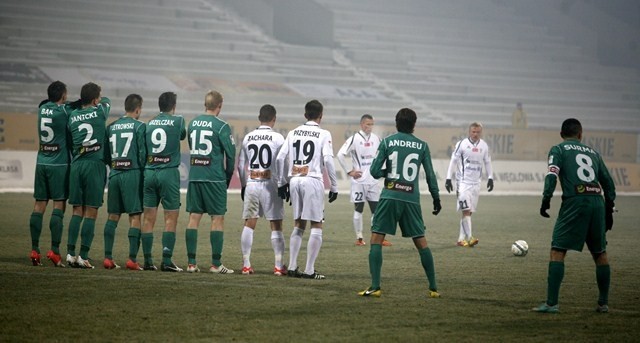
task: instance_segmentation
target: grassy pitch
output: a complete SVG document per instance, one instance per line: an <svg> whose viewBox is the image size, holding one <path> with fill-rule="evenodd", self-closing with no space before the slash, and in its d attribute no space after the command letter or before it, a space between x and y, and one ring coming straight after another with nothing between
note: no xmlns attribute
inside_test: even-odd
<svg viewBox="0 0 640 343"><path fill-rule="evenodd" d="M612 274L609 314L595 314L597 294L594 265L588 252L569 252L560 297L560 314L535 314L528 310L545 300L547 265L551 232L560 202L559 198L552 199L551 220L538 216L540 197L518 196L482 196L478 211L473 217L473 232L480 242L475 248L455 247L459 223L452 195L443 195L444 210L436 217L430 214L431 199L423 197L427 237L434 256L441 299L428 299L426 279L412 242L399 236L389 237L394 246L383 248L382 298L361 298L355 293L369 286L368 247L356 247L352 224L352 207L344 193L335 203L327 204L323 246L315 267L327 276L327 280L305 280L272 276L273 260L268 223L261 220L255 233L252 262L257 274L247 276L241 275L240 233L242 229L240 198L237 194L230 195L226 219L223 263L237 272L232 275L214 275L206 272L210 262L209 221L204 219L199 232L198 259L202 274L106 270L102 268L105 207L99 214L91 256L96 270L86 270L54 268L44 257L50 242L48 224L51 208L46 213L41 242L44 267L33 267L29 261L30 243L28 224L33 202L30 194L0 194L0 291L0 341L202 341L273 342L294 341L324 342L427 341L635 341L640 333L640 268L636 259L640 237L636 214L640 204L640 197L618 198L614 229L608 235ZM117 263L123 267L128 253L127 222L123 216L117 232L114 254ZM188 215L181 211L174 260L179 266L187 267L184 234ZM511 242L520 239L527 240L530 248L527 257L514 257L510 251ZM161 258L161 225L155 231L154 257L158 265ZM71 211L67 208L61 253L66 254L66 237ZM287 252L292 220L288 208L285 232ZM306 231L298 264L304 266L308 235ZM365 209L366 227L370 213Z"/></svg>

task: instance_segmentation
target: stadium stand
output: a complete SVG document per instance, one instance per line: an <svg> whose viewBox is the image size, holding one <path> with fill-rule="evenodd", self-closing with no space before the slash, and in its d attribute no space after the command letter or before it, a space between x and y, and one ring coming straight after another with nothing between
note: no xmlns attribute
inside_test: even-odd
<svg viewBox="0 0 640 343"><path fill-rule="evenodd" d="M421 123L432 126L462 126L472 120L480 120L494 127L509 127L511 112L518 101L524 102L531 128L557 128L560 118L579 115L585 125L615 131L640 132L640 77L635 69L606 67L599 64L594 52L585 50L515 12L508 2L485 0L463 0L441 1L399 0L392 2L377 0L316 0L334 12L336 48L290 45L277 41L244 17L217 0L138 0L105 2L97 0L7 0L0 3L0 109L5 112L33 113L51 79L61 79L70 86L72 98L77 96L81 84L93 80L103 86L103 94L112 98L115 115L122 112L122 103L127 94L137 92L146 99L144 115L153 115L157 97L162 91L173 90L178 93L178 112L190 116L202 111L202 95L209 89L219 89L225 96L224 114L239 118L254 119L258 108L265 103L274 103L281 118L299 121L303 103L312 97L321 100L334 121L347 123L368 111L383 123L391 123L393 114L401 107L412 106L421 116Z"/></svg>

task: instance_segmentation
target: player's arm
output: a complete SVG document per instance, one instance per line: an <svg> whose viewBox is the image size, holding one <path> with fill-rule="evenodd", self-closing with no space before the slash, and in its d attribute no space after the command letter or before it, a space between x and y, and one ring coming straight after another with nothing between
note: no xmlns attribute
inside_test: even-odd
<svg viewBox="0 0 640 343"><path fill-rule="evenodd" d="M347 176L350 171L350 169L348 169L348 166L345 158L350 151L350 147L352 146L354 136L350 136L344 143L339 150L337 154L337 158L340 165L343 170Z"/></svg>
<svg viewBox="0 0 640 343"><path fill-rule="evenodd" d="M487 176L488 179L487 188L490 193L493 189L493 172L492 167L491 156L488 149L488 145L487 150L484 156L484 161L485 169Z"/></svg>
<svg viewBox="0 0 640 343"><path fill-rule="evenodd" d="M540 208L540 212L541 216L548 218L549 216L546 211L550 208L550 201L553 196L553 193L555 190L560 170L561 160L561 153L558 147L554 146L550 151L548 158L548 170L545 179L543 191L543 196L542 203Z"/></svg>
<svg viewBox="0 0 640 343"><path fill-rule="evenodd" d="M146 155L147 151L146 144L146 123L141 123L138 128L136 132L136 139L138 152L138 161L140 168L144 168L146 161Z"/></svg>
<svg viewBox="0 0 640 343"><path fill-rule="evenodd" d="M458 162L460 159L460 151L459 147L460 147L462 141L458 141L455 146L451 156L450 162L447 171L446 176L445 187L448 193L449 193L453 190L453 186L451 181L453 174L457 168Z"/></svg>
<svg viewBox="0 0 640 343"><path fill-rule="evenodd" d="M422 160L422 166L425 172L426 181L433 201L433 208L432 215L438 215L442 208L439 195L439 188L437 182L437 178L433 167L429 148L425 141L424 156Z"/></svg>
<svg viewBox="0 0 640 343"><path fill-rule="evenodd" d="M290 131L280 149L275 160L276 164L276 173L277 177L276 178L278 187L283 186L288 183L287 176L288 172L286 166L286 162L289 152L289 143L291 136L292 131Z"/></svg>
<svg viewBox="0 0 640 343"><path fill-rule="evenodd" d="M180 140L184 140L185 139L187 135L186 126L185 122L184 117L180 116Z"/></svg>
<svg viewBox="0 0 640 343"><path fill-rule="evenodd" d="M243 189L246 185L247 156L245 146L246 148L246 135L243 141L238 158L238 162L237 169L239 176L241 184L241 186Z"/></svg>
<svg viewBox="0 0 640 343"><path fill-rule="evenodd" d="M235 165L235 155L236 153L235 148L235 144L233 140L231 131L229 125L225 123L219 132L219 138L223 147L225 155L225 170L227 185L228 186L232 178Z"/></svg>
<svg viewBox="0 0 640 343"><path fill-rule="evenodd" d="M372 177L378 179L386 176L386 168L384 168L387 159L386 144L386 139L383 139L378 147L378 149L369 170Z"/></svg>

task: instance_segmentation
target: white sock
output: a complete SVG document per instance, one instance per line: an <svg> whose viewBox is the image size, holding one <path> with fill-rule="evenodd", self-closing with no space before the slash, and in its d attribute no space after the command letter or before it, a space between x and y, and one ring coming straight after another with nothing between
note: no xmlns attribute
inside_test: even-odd
<svg viewBox="0 0 640 343"><path fill-rule="evenodd" d="M304 230L302 230L299 228L295 227L292 232L290 238L290 249L289 247L290 255L288 270L295 270L297 267L297 258L301 247Z"/></svg>
<svg viewBox="0 0 640 343"><path fill-rule="evenodd" d="M275 267L282 270L283 264L283 258L285 247L284 248L285 243L284 236L282 231L271 231L271 239L272 247L274 252L275 260Z"/></svg>
<svg viewBox="0 0 640 343"><path fill-rule="evenodd" d="M243 267L251 267L250 258L253 240L254 230L246 226L243 229L241 236L241 248L243 263Z"/></svg>
<svg viewBox="0 0 640 343"><path fill-rule="evenodd" d="M314 227L311 231L307 247L307 259L305 273L311 275L315 272L315 262L320 250L322 243L322 229L315 229Z"/></svg>
<svg viewBox="0 0 640 343"><path fill-rule="evenodd" d="M471 217L469 216L463 216L462 220L462 224L467 238L468 239L472 237L472 230Z"/></svg>
<svg viewBox="0 0 640 343"><path fill-rule="evenodd" d="M464 219L461 218L459 228L459 236L458 240L459 242L465 240L466 238L466 231L464 227Z"/></svg>
<svg viewBox="0 0 640 343"><path fill-rule="evenodd" d="M362 239L363 237L363 226L362 213L355 211L354 210L353 219L353 224L357 239Z"/></svg>

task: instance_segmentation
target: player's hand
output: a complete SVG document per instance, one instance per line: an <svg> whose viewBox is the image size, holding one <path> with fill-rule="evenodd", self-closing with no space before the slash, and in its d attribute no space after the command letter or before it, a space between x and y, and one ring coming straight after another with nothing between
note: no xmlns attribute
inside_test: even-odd
<svg viewBox="0 0 640 343"><path fill-rule="evenodd" d="M287 202L289 202L290 196L290 192L289 185L288 183L278 188L278 195L279 197Z"/></svg>
<svg viewBox="0 0 640 343"><path fill-rule="evenodd" d="M244 199L245 191L246 187L242 187L241 190L241 200L244 201Z"/></svg>
<svg viewBox="0 0 640 343"><path fill-rule="evenodd" d="M550 208L550 199L546 198L543 198L542 203L540 209L540 215L543 217L548 218L550 217L548 213L547 212Z"/></svg>
<svg viewBox="0 0 640 343"><path fill-rule="evenodd" d="M608 231L612 229L613 223L613 213L616 211L614 201L610 200L605 200L605 223L606 231Z"/></svg>
<svg viewBox="0 0 640 343"><path fill-rule="evenodd" d="M440 199L434 199L433 202L433 209L432 214L437 216L440 212L442 208L441 204Z"/></svg>
<svg viewBox="0 0 640 343"><path fill-rule="evenodd" d="M231 178L229 178L226 180L226 184L228 190L231 180Z"/></svg>
<svg viewBox="0 0 640 343"><path fill-rule="evenodd" d="M488 179L487 185L487 189L489 193L490 192L492 191L494 186L493 179Z"/></svg>
<svg viewBox="0 0 640 343"><path fill-rule="evenodd" d="M445 186L446 189L448 193L452 193L450 192L454 189L453 188L452 184L451 179L446 179Z"/></svg>
<svg viewBox="0 0 640 343"><path fill-rule="evenodd" d="M329 204L330 203L334 202L337 198L338 194L338 192L331 192L330 190L328 197Z"/></svg>
<svg viewBox="0 0 640 343"><path fill-rule="evenodd" d="M354 179L358 179L362 177L362 171L356 170L351 170L348 175L352 177Z"/></svg>

